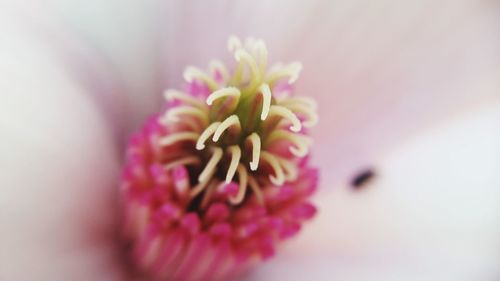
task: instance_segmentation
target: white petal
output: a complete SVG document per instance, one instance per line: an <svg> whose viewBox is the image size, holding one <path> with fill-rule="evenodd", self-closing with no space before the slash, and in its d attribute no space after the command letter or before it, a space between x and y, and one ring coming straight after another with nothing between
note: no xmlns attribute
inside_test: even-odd
<svg viewBox="0 0 500 281"><path fill-rule="evenodd" d="M3 12L0 21L0 32L2 36L0 47L0 159L0 249L0 280L120 280L123 272L119 266L119 252L115 238L118 218L116 195L119 173L118 140L105 111L98 107L98 96L92 95L65 63L62 54L41 40L41 34L28 32L30 26L11 21Z"/></svg>
<svg viewBox="0 0 500 281"><path fill-rule="evenodd" d="M476 280L498 276L498 254L497 247L500 235L500 175L498 171L500 164L500 102L472 114L468 114L434 127L412 140L400 145L381 161L377 169L378 177L362 191L352 191L348 186L337 186L335 190L318 196L319 214L317 219L304 228L303 235L291 243L281 257L271 261L255 272L249 280L344 280Z"/></svg>

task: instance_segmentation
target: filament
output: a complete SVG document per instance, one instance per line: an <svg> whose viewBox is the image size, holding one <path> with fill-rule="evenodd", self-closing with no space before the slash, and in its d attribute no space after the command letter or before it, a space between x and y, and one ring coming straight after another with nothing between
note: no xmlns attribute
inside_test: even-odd
<svg viewBox="0 0 500 281"><path fill-rule="evenodd" d="M230 75L227 69L223 63L221 61L217 60L212 60L209 64L209 68L214 75L217 71L218 72L221 74L223 81L223 82L227 82L229 80L230 76Z"/></svg>
<svg viewBox="0 0 500 281"><path fill-rule="evenodd" d="M260 87L260 91L263 97L263 105L261 115L261 120L266 120L267 116L268 116L271 105L271 102L272 94L268 84L262 84Z"/></svg>
<svg viewBox="0 0 500 281"><path fill-rule="evenodd" d="M227 148L228 151L231 155L231 159L229 167L227 173L226 177L225 182L229 184L232 180L236 172L241 156L241 150L239 146L235 145L234 145Z"/></svg>
<svg viewBox="0 0 500 281"><path fill-rule="evenodd" d="M260 156L261 150L261 140L258 134L257 133L253 133L247 137L247 141L248 139L252 145L252 159L250 163L250 169L253 171L257 170L259 163Z"/></svg>
<svg viewBox="0 0 500 281"><path fill-rule="evenodd" d="M167 121L178 122L180 121L179 116L182 115L186 115L196 117L203 122L207 122L208 120L207 115L205 112L198 108L190 106L178 106L168 110L165 117Z"/></svg>
<svg viewBox="0 0 500 281"><path fill-rule="evenodd" d="M183 158L167 163L169 164L164 165L164 169L167 170L169 170L181 165L193 165L201 163L199 157L193 156L188 156Z"/></svg>
<svg viewBox="0 0 500 281"><path fill-rule="evenodd" d="M248 179L248 181L249 185L253 192L258 203L262 205L264 203L264 199L262 191L256 180L253 176L249 176Z"/></svg>
<svg viewBox="0 0 500 281"><path fill-rule="evenodd" d="M269 115L272 116L277 115L289 120L292 124L293 125L289 128L294 132L298 132L301 130L302 126L300 121L297 117L292 111L285 107L276 105L272 105L270 106Z"/></svg>
<svg viewBox="0 0 500 281"><path fill-rule="evenodd" d="M203 131L197 140L196 145L196 149L199 150L203 150L205 147L205 143L208 138L214 133L221 123L222 122L214 122Z"/></svg>
<svg viewBox="0 0 500 281"><path fill-rule="evenodd" d="M213 149L213 153L210 159L204 169L200 174L198 178L199 183L200 182L204 182L209 180L213 174L215 170L216 165L218 164L222 157L223 153L222 149L218 147L214 147Z"/></svg>
<svg viewBox="0 0 500 281"><path fill-rule="evenodd" d="M193 132L178 132L180 133L176 133L163 137L159 140L159 144L163 146L168 146L181 141L185 141L189 140L196 141L198 138L198 134Z"/></svg>
<svg viewBox="0 0 500 281"><path fill-rule="evenodd" d="M231 116L225 119L217 128L213 136L212 140L215 142L217 142L225 130L232 126L236 126L241 129L241 127L239 119L237 115L231 115Z"/></svg>
<svg viewBox="0 0 500 281"><path fill-rule="evenodd" d="M185 69L183 76L185 80L189 83L192 83L194 80L198 80L206 83L209 88L213 90L217 89L219 87L215 80L211 77L199 69L191 66L190 66Z"/></svg>
<svg viewBox="0 0 500 281"><path fill-rule="evenodd" d="M224 97L234 97L236 101L236 104L239 100L240 96L240 91L238 88L232 87L226 87L228 88L223 88L216 91L211 94L207 97L206 102L208 105L212 105L215 100Z"/></svg>
<svg viewBox="0 0 500 281"><path fill-rule="evenodd" d="M284 176L283 170L278 161L276 157L270 153L262 150L261 154L261 158L264 160L271 166L274 171L274 175L270 175L269 178L272 183L276 185L280 186L283 184L285 179Z"/></svg>
<svg viewBox="0 0 500 281"><path fill-rule="evenodd" d="M243 199L246 192L248 177L248 175L246 169L243 165L239 164L237 168L238 175L239 179L239 188L238 192L235 197L230 197L229 199L230 203L235 205L241 203Z"/></svg>
<svg viewBox="0 0 500 281"><path fill-rule="evenodd" d="M165 91L164 96L167 101L171 101L175 99L181 100L181 101L185 103L199 108L200 109L206 110L207 108L205 104L198 99L193 97L192 96L180 91L170 89Z"/></svg>

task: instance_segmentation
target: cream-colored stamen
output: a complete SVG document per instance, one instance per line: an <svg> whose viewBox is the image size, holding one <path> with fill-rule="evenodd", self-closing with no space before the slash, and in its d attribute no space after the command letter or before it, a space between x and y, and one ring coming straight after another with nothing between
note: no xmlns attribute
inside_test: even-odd
<svg viewBox="0 0 500 281"><path fill-rule="evenodd" d="M159 140L159 144L163 146L168 146L181 141L185 141L189 140L196 141L198 138L198 134L193 132L178 132L180 133L176 133L163 137Z"/></svg>
<svg viewBox="0 0 500 281"><path fill-rule="evenodd" d="M219 72L221 74L223 82L227 82L229 80L230 76L230 75L227 69L223 63L221 61L217 60L212 60L209 64L209 68L213 75L215 75L216 72Z"/></svg>
<svg viewBox="0 0 500 281"><path fill-rule="evenodd" d="M250 169L253 171L257 170L259 163L261 148L261 140L258 134L254 132L246 138L249 140L252 146L252 160L250 163Z"/></svg>
<svg viewBox="0 0 500 281"><path fill-rule="evenodd" d="M228 49L230 52L234 52L234 51L239 49L242 48L242 44L239 38L235 36L230 36L228 40Z"/></svg>
<svg viewBox="0 0 500 281"><path fill-rule="evenodd" d="M176 90L170 89L165 91L164 96L167 101L171 101L175 99L177 99L185 103L196 107L203 110L207 110L207 106L200 100L189 95L183 92Z"/></svg>
<svg viewBox="0 0 500 281"><path fill-rule="evenodd" d="M241 203L243 199L246 192L247 187L248 175L246 169L243 165L239 164L237 169L239 180L239 188L238 192L235 197L231 197L229 198L229 202L234 205Z"/></svg>
<svg viewBox="0 0 500 281"><path fill-rule="evenodd" d="M217 128L213 136L212 140L215 142L217 142L225 130L232 126L236 126L241 129L241 125L239 119L237 115L231 115L231 116L225 119Z"/></svg>
<svg viewBox="0 0 500 281"><path fill-rule="evenodd" d="M185 69L183 76L185 80L189 83L191 83L195 80L198 80L206 83L208 87L212 90L216 90L219 86L214 79L204 72L199 69L195 67L190 66Z"/></svg>
<svg viewBox="0 0 500 281"><path fill-rule="evenodd" d="M278 139L284 139L292 142L295 146L290 146L289 151L294 155L298 157L304 157L308 152L308 148L310 144L311 140L307 136L299 134L295 134L284 130L274 130L269 136L266 140L266 145L271 143Z"/></svg>
<svg viewBox="0 0 500 281"><path fill-rule="evenodd" d="M267 67L267 63L268 53L267 48L264 42L264 41L259 39L255 41L254 48L253 46L255 54L254 55L258 58L258 62L260 69L261 73L265 73Z"/></svg>
<svg viewBox="0 0 500 281"><path fill-rule="evenodd" d="M179 166L182 165L196 165L200 163L200 159L198 157L194 156L187 156L171 162L170 162L163 167L165 170L169 170Z"/></svg>
<svg viewBox="0 0 500 281"><path fill-rule="evenodd" d="M216 180L212 180L209 185L205 188L205 192L201 203L201 208L204 209L206 208L209 203L216 188L220 183L220 182Z"/></svg>
<svg viewBox="0 0 500 281"><path fill-rule="evenodd" d="M197 195L203 191L210 181L206 180L208 181L200 182L194 187L194 188L190 190L189 195L192 198L196 197Z"/></svg>
<svg viewBox="0 0 500 281"><path fill-rule="evenodd" d="M283 170L278 161L274 155L268 152L262 150L261 154L261 158L264 160L271 166L274 171L274 175L270 175L269 178L272 183L276 185L280 186L283 184L285 179L284 176Z"/></svg>
<svg viewBox="0 0 500 281"><path fill-rule="evenodd" d="M285 175L285 180L289 181L293 181L297 179L298 175L298 170L296 164L292 163L291 161L284 158L275 156L279 163L282 167L284 171Z"/></svg>
<svg viewBox="0 0 500 281"><path fill-rule="evenodd" d="M313 99L308 97L300 96L294 96L292 97L287 97L281 100L280 100L279 104L285 106L293 104L303 104L310 107L314 110L317 110L317 102Z"/></svg>
<svg viewBox="0 0 500 281"><path fill-rule="evenodd" d="M270 72L266 78L266 82L270 84L273 84L277 81L286 77L288 77L288 83L291 84L295 82L298 78L300 74L300 72L302 68L302 64L298 62L295 62L283 67L277 67L273 68L276 70Z"/></svg>
<svg viewBox="0 0 500 281"><path fill-rule="evenodd" d="M246 51L243 49L238 49L234 54L235 59L239 62L241 63L243 62L247 64L248 65L253 76L251 77L250 82L251 84L260 83L261 77L260 71L256 61L255 58Z"/></svg>
<svg viewBox="0 0 500 281"><path fill-rule="evenodd" d="M271 105L271 102L272 94L268 84L262 84L260 87L260 93L262 94L263 100L263 105L261 115L261 120L266 120L267 116L268 116Z"/></svg>
<svg viewBox="0 0 500 281"><path fill-rule="evenodd" d="M180 120L179 116L184 115L186 115L198 118L200 120L205 123L208 122L207 113L202 110L196 107L190 106L179 106L171 108L167 111L165 117L167 121L175 122L179 122Z"/></svg>
<svg viewBox="0 0 500 281"><path fill-rule="evenodd" d="M221 159L223 155L223 151L222 149L218 147L214 147L212 153L213 153L210 159L204 169L200 174L198 178L199 183L200 182L204 182L209 180L212 176L215 171L216 166L219 162Z"/></svg>
<svg viewBox="0 0 500 281"><path fill-rule="evenodd" d="M160 118L159 122L162 124L167 126L172 124L173 123L182 123L186 125L193 131L199 131L200 129L200 125L198 121L192 118L183 118L179 120L174 121L170 120L165 117L162 118Z"/></svg>
<svg viewBox="0 0 500 281"><path fill-rule="evenodd" d="M211 137L219 126L220 126L221 122L214 122L205 129L201 134L197 140L196 147L197 150L202 150L205 148L205 144L206 140Z"/></svg>
<svg viewBox="0 0 500 281"><path fill-rule="evenodd" d="M235 145L228 147L227 150L231 155L231 159L230 163L225 180L225 182L229 184L232 180L237 169L241 156L241 150L239 146Z"/></svg>
<svg viewBox="0 0 500 281"><path fill-rule="evenodd" d="M253 192L256 198L257 201L261 206L264 202L264 198L261 190L259 185L254 177L249 175L248 177L248 181L249 185Z"/></svg>
<svg viewBox="0 0 500 281"><path fill-rule="evenodd" d="M290 128L290 129L295 132L299 132L302 128L301 122L300 121L297 117L292 111L285 107L276 105L271 105L270 108L269 112L269 116L272 116L277 115L287 119L293 124Z"/></svg>
<svg viewBox="0 0 500 281"><path fill-rule="evenodd" d="M307 119L307 120L303 121L302 123L304 127L311 127L316 125L318 121L318 117L314 109L307 105L299 103L293 103L288 105L284 105L293 112L299 112L303 114L304 114Z"/></svg>
<svg viewBox="0 0 500 281"><path fill-rule="evenodd" d="M233 97L235 98L235 102L236 104L239 100L240 96L240 91L238 88L232 87L227 87L218 90L214 92L207 97L206 102L208 105L212 105L215 100L224 97Z"/></svg>

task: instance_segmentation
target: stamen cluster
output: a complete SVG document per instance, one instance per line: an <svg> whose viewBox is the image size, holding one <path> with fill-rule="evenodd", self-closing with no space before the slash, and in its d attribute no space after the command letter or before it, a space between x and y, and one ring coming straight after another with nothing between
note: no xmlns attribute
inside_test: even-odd
<svg viewBox="0 0 500 281"><path fill-rule="evenodd" d="M316 188L317 172L308 166L308 154L311 143L306 130L317 122L316 105L312 99L291 95L292 85L298 78L301 68L301 63L277 64L268 69L267 49L263 41L250 38L243 44L237 37L230 37L228 47L237 62L235 70L230 72L220 61L211 61L208 73L194 67L188 67L183 74L188 86L185 91L167 90L165 96L167 103L164 113L152 117L143 129L132 137L129 146L122 190L125 213L125 232L139 269L155 279L182 280L220 280L243 270L260 258L271 257L276 243L295 234L300 228L301 222L314 216L315 208L306 200Z"/></svg>
<svg viewBox="0 0 500 281"><path fill-rule="evenodd" d="M159 140L162 146L170 146L179 142L193 141L202 158L208 159L197 179L198 183L191 193L195 197L213 183L218 183L222 180L229 185L237 175L239 185L238 192L235 196L229 198L230 204L239 204L244 199L248 186L262 203L261 182L281 186L287 181L295 180L298 174L296 160L307 155L311 140L305 135L303 127L311 127L317 123L316 106L314 101L305 97L291 97L281 88L281 96L273 95L271 88L280 91L279 86L289 86L295 82L302 67L300 63L293 63L285 66L278 64L267 71L267 49L262 40L248 39L244 47L238 38L232 36L227 44L238 64L232 76L221 62L214 61L210 64L211 74L206 73L194 67L188 67L184 73L184 77L188 83L201 83L208 96L194 97L189 94L174 90L166 90L165 97L171 104L162 120L164 124L175 128L173 133ZM180 159L175 163L198 165L198 156L190 155ZM277 149L282 145L289 148L289 153Z"/></svg>

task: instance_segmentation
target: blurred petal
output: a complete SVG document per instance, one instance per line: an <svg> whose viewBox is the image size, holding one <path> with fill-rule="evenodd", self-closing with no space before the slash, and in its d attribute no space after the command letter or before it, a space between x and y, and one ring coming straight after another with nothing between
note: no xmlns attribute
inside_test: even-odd
<svg viewBox="0 0 500 281"><path fill-rule="evenodd" d="M59 53L39 37L2 12L0 19L0 74L2 78L0 84L0 129L1 133L0 148L0 249L0 280L116 280L122 277L119 251L114 238L117 224L116 191L119 161L117 140L108 118L100 108L97 101L70 71Z"/></svg>
<svg viewBox="0 0 500 281"><path fill-rule="evenodd" d="M303 234L283 252L281 257L266 264L245 280L357 280L495 280L500 274L498 270L500 226L500 177L498 173L500 149L500 102L473 113L467 114L433 127L420 136L398 146L380 162L378 169L380 177L364 190L356 192L345 188L337 189L318 198L321 216L306 229Z"/></svg>

